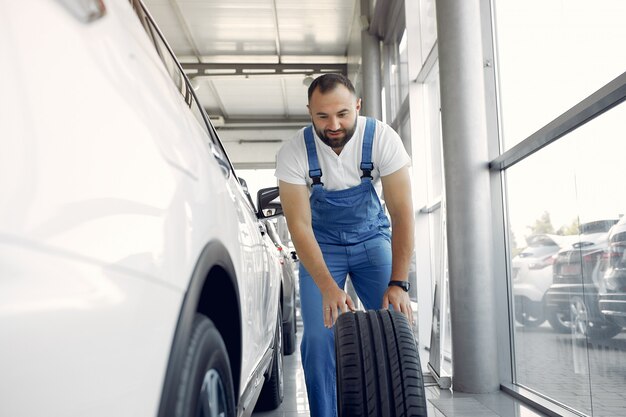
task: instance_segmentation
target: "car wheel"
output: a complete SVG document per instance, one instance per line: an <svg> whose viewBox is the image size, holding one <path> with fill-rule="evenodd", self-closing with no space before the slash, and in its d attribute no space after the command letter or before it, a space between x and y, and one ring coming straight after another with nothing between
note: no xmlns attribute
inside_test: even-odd
<svg viewBox="0 0 626 417"><path fill-rule="evenodd" d="M527 299L522 297L520 297L515 299L514 305L515 307L515 318L517 322L527 327L537 327L543 323L546 320L543 308L533 308Z"/></svg>
<svg viewBox="0 0 626 417"><path fill-rule="evenodd" d="M295 297L292 293L292 312L290 321L283 326L284 351L284 355L290 355L294 353L296 348L296 327L297 329L296 320L296 314Z"/></svg>
<svg viewBox="0 0 626 417"><path fill-rule="evenodd" d="M621 331L621 327L611 322L605 321L594 321L590 320L590 316L589 309L582 297L574 296L570 302L570 311L572 320L571 322L576 334L591 339L608 339L613 337Z"/></svg>
<svg viewBox="0 0 626 417"><path fill-rule="evenodd" d="M572 325L569 312L566 312L554 309L550 309L547 314L547 319L551 326L556 332L561 333L571 333Z"/></svg>
<svg viewBox="0 0 626 417"><path fill-rule="evenodd" d="M413 333L406 317L398 312L388 310L362 312L340 314L335 327L335 348L337 368L337 404L339 417L366 416L387 416L402 415L419 417L427 415L424 386L419 357Z"/></svg>
<svg viewBox="0 0 626 417"><path fill-rule="evenodd" d="M284 395L283 360L283 342L282 319L282 313L279 307L278 312L277 324L275 334L275 343L272 362L271 373L268 379L266 379L263 386L257 403L255 407L255 411L261 411L274 410L282 403Z"/></svg>
<svg viewBox="0 0 626 417"><path fill-rule="evenodd" d="M215 417L222 416L235 417L235 409L234 391L230 364L225 345L223 339L211 320L205 316L197 314L194 319L191 337L188 346L181 377L175 411L176 417Z"/></svg>

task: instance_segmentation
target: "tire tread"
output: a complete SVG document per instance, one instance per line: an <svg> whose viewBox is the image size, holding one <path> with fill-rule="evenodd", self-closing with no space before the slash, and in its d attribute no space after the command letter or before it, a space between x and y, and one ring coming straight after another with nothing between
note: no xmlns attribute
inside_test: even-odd
<svg viewBox="0 0 626 417"><path fill-rule="evenodd" d="M343 417L418 417L427 416L425 394L418 351L413 333L405 316L398 312L386 310L370 310L365 312L347 313L340 316L335 327L337 374L338 416Z"/></svg>

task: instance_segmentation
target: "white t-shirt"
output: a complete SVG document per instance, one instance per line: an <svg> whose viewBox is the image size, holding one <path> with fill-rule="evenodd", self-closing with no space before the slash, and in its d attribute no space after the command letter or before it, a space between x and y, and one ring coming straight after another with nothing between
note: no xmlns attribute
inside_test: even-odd
<svg viewBox="0 0 626 417"><path fill-rule="evenodd" d="M360 166L362 152L363 136L367 117L359 116L355 133L338 156L329 146L322 142L313 129L317 155L322 174L321 180L326 190L341 190L360 185L362 172ZM398 134L389 126L377 120L372 149L372 160L374 167L372 172L373 184L380 198L382 190L380 177L391 174L404 167L410 165L410 158L404 147ZM303 128L288 142L281 147L278 154L275 175L279 180L293 184L308 185L310 193L312 180L309 176L309 169Z"/></svg>

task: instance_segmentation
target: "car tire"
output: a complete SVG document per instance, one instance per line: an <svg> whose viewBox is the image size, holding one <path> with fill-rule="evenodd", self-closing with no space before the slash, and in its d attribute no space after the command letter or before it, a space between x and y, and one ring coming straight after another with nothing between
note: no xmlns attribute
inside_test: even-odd
<svg viewBox="0 0 626 417"><path fill-rule="evenodd" d="M277 324L275 334L275 342L272 361L271 372L269 376L265 381L260 394L256 405L254 411L263 411L274 410L282 403L284 396L283 360L283 342L282 319L282 313L280 308L278 308Z"/></svg>
<svg viewBox="0 0 626 417"><path fill-rule="evenodd" d="M292 312L290 321L283 326L283 334L284 352L283 352L285 356L293 354L295 351L297 342L296 337L297 326L296 319L295 292L292 296Z"/></svg>
<svg viewBox="0 0 626 417"><path fill-rule="evenodd" d="M551 326L557 333L561 333L563 334L571 332L572 326L570 319L570 314L566 312L555 309L549 309L547 315L547 319Z"/></svg>
<svg viewBox="0 0 626 417"><path fill-rule="evenodd" d="M534 308L539 311L533 311L529 301L524 297L520 297L515 299L515 317L516 321L526 327L532 328L540 326L546 319L545 314L543 308Z"/></svg>
<svg viewBox="0 0 626 417"><path fill-rule="evenodd" d="M590 321L589 318L591 316L589 308L582 297L575 296L570 299L571 322L576 334L582 337L586 337L592 340L609 339L621 332L621 327L607 320L600 320Z"/></svg>
<svg viewBox="0 0 626 417"><path fill-rule="evenodd" d="M235 417L235 400L231 369L227 351L223 339L211 320L205 316L197 314L194 319L191 337L188 345L180 381L175 411L175 417L194 417L198 416L209 417L226 416Z"/></svg>
<svg viewBox="0 0 626 417"><path fill-rule="evenodd" d="M366 312L346 313L340 315L335 326L335 348L337 368L337 404L339 417L368 416L372 417L411 416L418 417L427 415L424 386L419 356L413 333L405 316L398 312L387 310L371 310Z"/></svg>

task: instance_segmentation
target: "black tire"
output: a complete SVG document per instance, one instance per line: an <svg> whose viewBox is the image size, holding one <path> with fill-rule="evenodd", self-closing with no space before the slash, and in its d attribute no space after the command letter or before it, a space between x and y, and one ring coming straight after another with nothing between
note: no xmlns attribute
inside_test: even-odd
<svg viewBox="0 0 626 417"><path fill-rule="evenodd" d="M561 333L563 334L571 332L572 326L570 319L570 314L565 312L554 309L550 309L547 313L547 319L551 326L557 333Z"/></svg>
<svg viewBox="0 0 626 417"><path fill-rule="evenodd" d="M405 316L398 312L387 310L372 311L347 313L340 315L335 326L335 348L337 368L337 404L339 417L388 417L397 416L416 417L427 416L424 386L419 356L413 333Z"/></svg>
<svg viewBox="0 0 626 417"><path fill-rule="evenodd" d="M621 326L617 326L616 324L605 319L601 319L593 320L590 308L582 297L576 296L571 298L570 302L571 322L576 334L582 337L586 337L592 340L596 340L609 339L621 332Z"/></svg>
<svg viewBox="0 0 626 417"><path fill-rule="evenodd" d="M529 300L524 297L519 297L515 299L514 307L515 305L515 317L516 321L526 327L532 328L537 327L543 323L546 319L545 314L543 308L533 307L529 301Z"/></svg>
<svg viewBox="0 0 626 417"><path fill-rule="evenodd" d="M295 292L292 295L292 312L290 321L286 323L283 327L283 337L284 347L283 352L285 356L292 355L295 351L297 342L296 337L297 326L296 319Z"/></svg>
<svg viewBox="0 0 626 417"><path fill-rule="evenodd" d="M278 307L278 313L277 324L275 334L275 342L271 369L271 373L266 378L256 405L254 411L263 411L274 410L282 403L284 395L283 360L283 348L282 315L281 309Z"/></svg>
<svg viewBox="0 0 626 417"><path fill-rule="evenodd" d="M210 319L205 316L197 314L194 319L191 337L188 346L180 381L175 412L175 417L215 417L220 416L235 417L235 400L230 363L225 345L220 334Z"/></svg>

